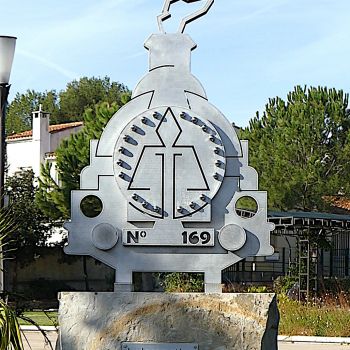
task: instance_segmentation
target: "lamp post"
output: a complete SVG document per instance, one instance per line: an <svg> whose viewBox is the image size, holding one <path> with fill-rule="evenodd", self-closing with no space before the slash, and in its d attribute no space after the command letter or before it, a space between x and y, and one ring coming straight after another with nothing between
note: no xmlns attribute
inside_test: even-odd
<svg viewBox="0 0 350 350"><path fill-rule="evenodd" d="M16 37L6 36L0 36L0 109L1 113L0 118L0 209L4 208L4 191L5 169L5 154L6 150L5 129L5 123L7 100L10 88L9 81L12 65L14 56L16 41ZM2 251L0 254L0 292L2 292L4 288L3 267Z"/></svg>

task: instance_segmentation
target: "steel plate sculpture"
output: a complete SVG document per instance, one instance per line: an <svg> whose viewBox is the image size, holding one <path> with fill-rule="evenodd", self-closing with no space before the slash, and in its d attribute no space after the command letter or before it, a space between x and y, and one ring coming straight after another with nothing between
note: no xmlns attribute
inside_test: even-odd
<svg viewBox="0 0 350 350"><path fill-rule="evenodd" d="M258 176L256 171L248 165L248 141L240 141L232 125L216 107L209 103L203 86L190 70L191 52L197 46L188 34L182 34L187 24L208 12L215 0L208 0L202 9L183 20L177 33L164 33L163 21L170 17L170 6L179 0L166 0L162 14L158 18L160 34L153 34L144 45L149 51L149 71L134 90L131 101L116 113L107 125L100 139L91 141L90 148L90 165L82 171L80 189L72 192L71 220L64 225L69 230L68 245L64 248L67 254L88 255L116 269L115 291L132 291L132 272L174 271L183 272L204 272L206 292L221 292L221 270L249 256L265 256L274 253L270 243L270 233L274 225L267 222L267 192L258 191ZM249 196L257 205L257 211L248 217L242 217L236 208L238 199ZM84 205L95 200L100 203L102 209L94 215L88 215L84 210ZM182 0L188 3L198 0Z"/></svg>

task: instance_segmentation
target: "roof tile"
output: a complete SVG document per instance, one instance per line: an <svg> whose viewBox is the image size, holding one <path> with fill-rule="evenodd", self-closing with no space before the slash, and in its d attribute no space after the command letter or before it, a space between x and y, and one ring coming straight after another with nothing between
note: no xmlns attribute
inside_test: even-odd
<svg viewBox="0 0 350 350"><path fill-rule="evenodd" d="M67 123L52 125L49 126L49 133L51 134L55 133L69 129L81 126L83 125L83 122L70 122L72 123ZM14 140L27 138L31 138L32 136L32 130L28 130L23 132L12 135L7 136L7 140Z"/></svg>

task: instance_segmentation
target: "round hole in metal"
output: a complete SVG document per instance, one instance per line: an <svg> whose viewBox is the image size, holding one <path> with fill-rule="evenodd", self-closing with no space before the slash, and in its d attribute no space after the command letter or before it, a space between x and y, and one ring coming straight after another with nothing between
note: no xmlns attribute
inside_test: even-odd
<svg viewBox="0 0 350 350"><path fill-rule="evenodd" d="M101 214L102 210L103 210L103 206L102 202L100 198L94 195L88 195L81 200L80 207L81 211L85 216L90 218L94 218Z"/></svg>
<svg viewBox="0 0 350 350"><path fill-rule="evenodd" d="M240 198L236 202L235 206L235 210L238 216L239 216L243 218L251 218L255 216L258 210L258 205L256 201L253 197L249 196L244 196Z"/></svg>

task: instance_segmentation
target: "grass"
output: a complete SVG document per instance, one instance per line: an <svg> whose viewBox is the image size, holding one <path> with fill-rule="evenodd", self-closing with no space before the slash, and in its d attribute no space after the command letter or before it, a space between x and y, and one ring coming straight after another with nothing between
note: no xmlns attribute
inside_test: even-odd
<svg viewBox="0 0 350 350"><path fill-rule="evenodd" d="M279 334L284 335L326 336L329 337L350 337L350 305L345 296L331 297L317 300L312 303L304 304L289 299L283 295L279 295L280 325L279 330Z"/></svg>
<svg viewBox="0 0 350 350"><path fill-rule="evenodd" d="M29 318L33 320L36 323L41 326L53 326L57 325L57 321L58 313L55 311L46 312L40 311L27 311L23 313L24 316ZM19 324L22 325L31 325L31 323L23 320L24 319L18 318Z"/></svg>

